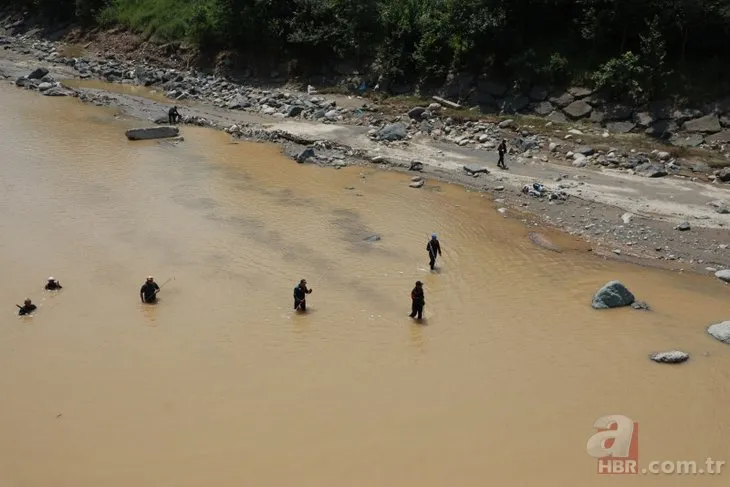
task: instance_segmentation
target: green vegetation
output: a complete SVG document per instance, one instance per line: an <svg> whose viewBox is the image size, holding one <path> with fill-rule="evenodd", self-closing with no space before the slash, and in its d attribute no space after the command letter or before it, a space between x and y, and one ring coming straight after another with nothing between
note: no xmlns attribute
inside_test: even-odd
<svg viewBox="0 0 730 487"><path fill-rule="evenodd" d="M193 0L133 0L112 3L97 16L99 22L103 25L110 26L120 24L142 34L150 37L154 36L166 40L174 40L183 39L192 35L190 28L192 21L199 9L195 6L205 2Z"/></svg>
<svg viewBox="0 0 730 487"><path fill-rule="evenodd" d="M384 76L389 82L400 84L443 84L453 73L488 74L525 85L576 82L590 83L619 98L629 97L639 101L671 93L696 91L696 80L720 90L725 88L730 57L730 0L0 0L1 4L23 7L54 21L69 20L121 26L162 41L187 40L207 49L225 49L257 54L263 58L292 61L310 71L344 62Z"/></svg>

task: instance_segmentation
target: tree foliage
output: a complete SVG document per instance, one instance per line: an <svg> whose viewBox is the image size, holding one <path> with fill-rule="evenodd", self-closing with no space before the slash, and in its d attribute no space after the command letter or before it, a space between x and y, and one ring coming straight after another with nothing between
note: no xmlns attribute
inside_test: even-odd
<svg viewBox="0 0 730 487"><path fill-rule="evenodd" d="M0 0L0 4L20 6L54 21L103 19L164 38L183 37L206 46L259 53L263 56L300 60L312 70L346 61L359 66L375 66L378 73L398 83L445 79L449 73L495 73L521 81L548 83L566 82L570 76L587 73L597 85L633 96L653 96L662 91L669 68L686 72L703 64L728 65L730 38L730 0ZM175 29L165 25L175 22Z"/></svg>

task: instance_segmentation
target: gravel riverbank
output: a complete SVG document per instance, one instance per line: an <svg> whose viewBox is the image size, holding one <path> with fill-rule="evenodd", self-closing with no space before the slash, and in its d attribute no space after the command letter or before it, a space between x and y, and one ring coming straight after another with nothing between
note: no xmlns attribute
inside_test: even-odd
<svg viewBox="0 0 730 487"><path fill-rule="evenodd" d="M522 120L458 121L446 116L444 103L435 103L403 114L389 113L366 99L247 86L199 73L145 65L119 59L71 58L61 56L61 44L29 38L6 37L0 50L0 74L21 89L31 89L48 96L74 96L87 103L117 107L123 115L146 121L139 126L166 123L168 107L178 104L185 123L226 130L234 138L281 143L286 153L297 161L339 167L356 164L409 172L424 183L404 184L404 191L434 190L438 180L460 184L470 190L487 192L495 199L494 211L519 218L539 232L541 227L555 227L587 240L593 252L608 258L708 274L730 267L730 184L730 170L712 168L698 160L686 160L671 151L634 149L612 134L591 129ZM509 141L508 171L497 169L495 147L502 138ZM146 85L149 91L134 94L121 88ZM92 80L110 81L113 85L93 84Z"/></svg>

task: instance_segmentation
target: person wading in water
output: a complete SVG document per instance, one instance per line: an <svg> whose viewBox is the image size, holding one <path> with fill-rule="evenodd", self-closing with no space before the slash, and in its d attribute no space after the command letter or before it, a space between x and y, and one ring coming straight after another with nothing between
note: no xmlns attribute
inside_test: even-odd
<svg viewBox="0 0 730 487"><path fill-rule="evenodd" d="M37 309L36 305L32 304L31 300L28 298L26 298L23 306L16 305L19 309L18 315L21 316L27 315L31 313Z"/></svg>
<svg viewBox="0 0 730 487"><path fill-rule="evenodd" d="M302 312L306 311L306 295L312 293L312 289L307 289L307 281L303 278L298 285L294 289L294 309Z"/></svg>
<svg viewBox="0 0 730 487"><path fill-rule="evenodd" d="M49 277L47 282L45 286L45 290L58 290L62 289L62 287L58 281L53 277Z"/></svg>
<svg viewBox="0 0 730 487"><path fill-rule="evenodd" d="M429 265L431 270L434 270L435 264L437 257L441 255L441 247L436 234L435 233L431 235L431 240L427 244L426 249L429 255L430 260Z"/></svg>
<svg viewBox="0 0 730 487"><path fill-rule="evenodd" d="M157 300L156 296L160 289L160 288L152 276L148 276L145 283L142 286L140 290L140 296L143 303L149 303L147 304L155 303Z"/></svg>
<svg viewBox="0 0 730 487"><path fill-rule="evenodd" d="M420 320L422 319L423 309L425 305L425 298L423 288L423 284L420 280L415 283L415 286L411 292L412 305L412 309L411 314L408 316Z"/></svg>

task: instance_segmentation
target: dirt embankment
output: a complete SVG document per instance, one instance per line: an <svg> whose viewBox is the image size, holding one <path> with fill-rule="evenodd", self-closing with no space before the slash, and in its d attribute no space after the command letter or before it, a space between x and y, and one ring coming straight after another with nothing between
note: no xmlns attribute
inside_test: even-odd
<svg viewBox="0 0 730 487"><path fill-rule="evenodd" d="M710 273L730 266L730 213L730 186L703 176L711 173L674 171L660 178L641 177L637 168L640 164L653 164L665 157L655 151L650 162L637 160L637 165L628 169L620 164L581 164L602 150L584 146L591 138L568 126L543 127L539 130L528 121L454 122L443 116L439 107L428 108L440 117L442 138L421 127L427 120L381 112L365 99L244 86L206 76L175 71L166 84L173 89L132 93L130 87L141 84L134 63L117 60L101 60L82 53L71 63L58 52L60 47L25 39L10 39L0 54L0 72L12 82L41 66L49 70L40 80L19 82L28 89L38 89L43 82L92 104L115 106L126 116L159 123L173 102L181 106L185 122L225 129L235 137L280 142L291 156L309 147L306 161L338 167L351 164L375 164L384 169L408 171L414 164L427 189L435 179L456 183L473 190L489 192L494 198L496 211L522 219L530 226L553 226L583 237L597 254L638 263ZM502 138L509 138L513 152L507 157L508 171L496 169L495 144ZM146 63L142 70L164 80L171 69ZM90 86L90 79L109 79L109 72L120 75L119 84ZM638 151L624 147L611 151L629 161ZM87 80L65 83L73 89L56 86L55 80ZM626 140L616 138L614 144L622 147ZM535 182L542 183L541 191L534 191ZM128 76L130 66L134 69L134 79Z"/></svg>

